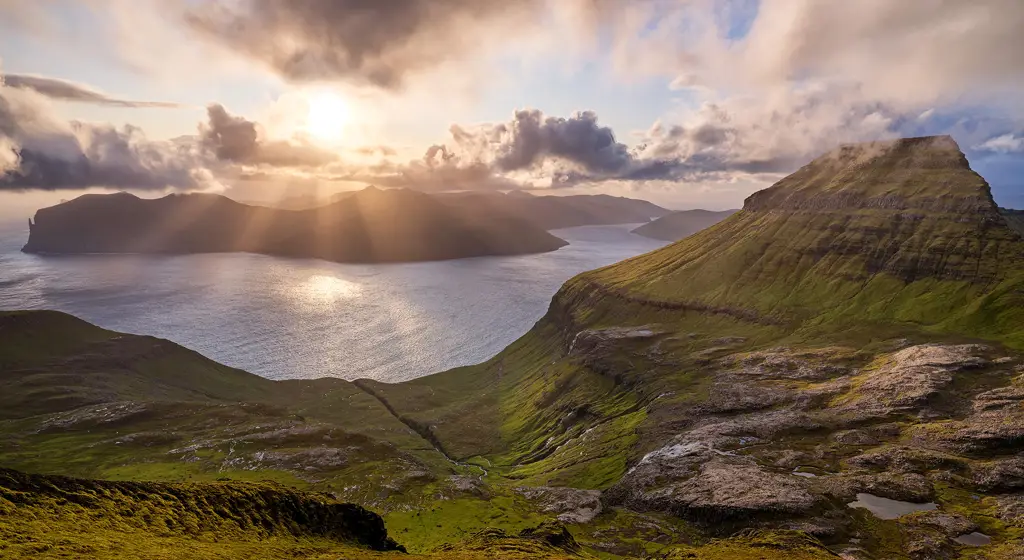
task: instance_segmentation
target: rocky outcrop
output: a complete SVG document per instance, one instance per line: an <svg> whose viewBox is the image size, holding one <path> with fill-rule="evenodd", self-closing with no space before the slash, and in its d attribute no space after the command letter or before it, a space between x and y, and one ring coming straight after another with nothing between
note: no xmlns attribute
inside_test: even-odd
<svg viewBox="0 0 1024 560"><path fill-rule="evenodd" d="M664 503L668 509L685 518L704 523L713 523L724 520L751 519L768 515L775 517L797 514L806 514L814 507L816 500L806 488L806 483L799 479L766 471L754 465L741 463L734 463L722 458L717 458L702 465L698 474L684 482L650 492L644 499Z"/></svg>
<svg viewBox="0 0 1024 560"><path fill-rule="evenodd" d="M601 492L596 490L587 490L559 487L522 487L516 489L516 492L528 499L537 503L543 512L556 514L560 522L570 524L579 524L591 522L602 510Z"/></svg>
<svg viewBox="0 0 1024 560"><path fill-rule="evenodd" d="M561 557L579 555L581 548L567 528L558 523L549 522L525 529L514 535L498 529L490 529L478 532L461 543L444 545L438 548L437 552L485 552L489 558L539 558L557 555Z"/></svg>
<svg viewBox="0 0 1024 560"><path fill-rule="evenodd" d="M930 344L910 347L886 356L875 366L854 380L855 386L851 397L842 404L838 409L861 415L876 415L880 416L924 408L929 404L929 399L937 396L952 383L954 375L985 366L988 362L977 354L987 350L984 346L970 345L951 346Z"/></svg>

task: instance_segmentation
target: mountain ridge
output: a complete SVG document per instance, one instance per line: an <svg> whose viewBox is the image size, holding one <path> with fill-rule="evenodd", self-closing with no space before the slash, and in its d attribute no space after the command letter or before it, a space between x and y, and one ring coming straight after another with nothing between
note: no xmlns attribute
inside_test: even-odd
<svg viewBox="0 0 1024 560"><path fill-rule="evenodd" d="M307 210L287 210L245 205L219 195L197 194L170 195L156 199L142 199L126 193L111 195L90 195L37 211L24 252L46 253L135 252L144 253L249 252L295 257L311 257L342 262L399 262L448 259L495 255L511 255L553 251L567 243L532 225L503 214L479 215L454 209L416 191L365 189L325 206Z"/></svg>
<svg viewBox="0 0 1024 560"><path fill-rule="evenodd" d="M738 211L739 210L712 211L697 209L674 212L667 214L637 228L632 230L634 234L665 241L677 241L681 239L717 223Z"/></svg>

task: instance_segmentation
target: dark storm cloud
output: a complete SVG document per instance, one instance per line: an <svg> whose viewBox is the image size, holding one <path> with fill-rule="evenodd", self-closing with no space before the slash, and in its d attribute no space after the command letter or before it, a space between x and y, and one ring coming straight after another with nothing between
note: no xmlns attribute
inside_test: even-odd
<svg viewBox="0 0 1024 560"><path fill-rule="evenodd" d="M450 58L468 56L484 22L506 22L512 14L526 14L538 4L537 0L510 2L503 0L249 0L245 2L222 2L197 8L186 16L186 21L210 40L267 65L287 79L299 81L341 79L358 81L384 88L398 88L408 73L435 66Z"/></svg>
<svg viewBox="0 0 1024 560"><path fill-rule="evenodd" d="M82 84L60 79L35 75L15 74L7 74L0 77L0 81L9 87L34 90L42 95L55 99L127 108L175 108L181 106L174 103L150 101L135 101L115 98Z"/></svg>
<svg viewBox="0 0 1024 560"><path fill-rule="evenodd" d="M8 190L41 189L79 189L92 186L132 189L159 189L170 188L195 189L207 187L212 180L201 161L190 149L165 142L154 142L147 139L138 128L127 126L119 129L112 126L62 121L50 112L50 108L33 92L26 92L0 85L0 189Z"/></svg>
<svg viewBox="0 0 1024 560"><path fill-rule="evenodd" d="M214 154L218 160L248 165L264 165L276 167L319 167L338 160L337 155L313 146L304 144L294 144L282 141L269 141L262 139L257 123L239 116L231 115L222 105L214 104L207 107L208 122L201 129L203 146Z"/></svg>
<svg viewBox="0 0 1024 560"><path fill-rule="evenodd" d="M434 161L438 153L445 155L444 164L438 168L461 167L467 162L485 166L495 174L521 172L548 175L554 187L566 187L588 182L615 181L674 181L697 180L726 173L773 173L794 168L794 159L788 156L760 157L743 153L736 137L739 132L727 125L728 117L720 115L721 123L706 122L692 128L655 126L647 135L646 142L633 150L618 141L611 127L600 125L597 114L587 110L566 118L546 116L538 110L518 110L510 122L468 128L456 125L451 127L453 145L459 148L458 158L445 147L435 146L428 151L426 161Z"/></svg>
<svg viewBox="0 0 1024 560"><path fill-rule="evenodd" d="M498 125L486 134L500 138L501 142L497 148L496 166L504 172L531 168L546 158L555 158L577 164L587 171L599 174L616 173L628 167L632 160L628 148L623 144L617 142L611 129L598 124L597 114L588 110L566 118L544 116L539 110L522 110L515 113L512 122Z"/></svg>

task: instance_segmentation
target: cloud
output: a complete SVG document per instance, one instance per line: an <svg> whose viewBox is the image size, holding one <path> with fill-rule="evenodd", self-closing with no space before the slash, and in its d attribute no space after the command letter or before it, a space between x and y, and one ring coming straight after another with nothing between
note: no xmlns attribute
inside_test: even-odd
<svg viewBox="0 0 1024 560"><path fill-rule="evenodd" d="M202 146L213 153L218 160L246 165L263 165L275 167L318 167L337 161L338 155L305 143L294 143L278 140L268 140L262 137L261 130L257 123L238 116L230 115L222 105L213 104L207 107L208 122L200 128Z"/></svg>
<svg viewBox="0 0 1024 560"><path fill-rule="evenodd" d="M959 101L965 96L981 99L1016 93L1024 82L1024 59L1015 54L1024 51L1024 4L1016 0L980 0L965 3L945 0L835 2L827 0L792 0L761 3L755 14L747 8L723 17L723 5L706 0L695 0L669 6L648 2L643 17L617 18L609 22L617 38L612 58L619 69L672 75L677 87L701 87L719 91L747 91L812 82L843 82L857 85L866 97L903 106L942 101ZM737 25L750 22L746 33L736 33Z"/></svg>
<svg viewBox="0 0 1024 560"><path fill-rule="evenodd" d="M196 8L185 16L187 23L207 39L263 64L287 79L297 81L347 80L390 89L400 88L408 75L438 66L451 59L467 59L489 43L489 28L495 26L510 28L527 22L541 2L537 0L510 2L502 0L393 0L377 2L362 0L250 0L246 2L220 2Z"/></svg>
<svg viewBox="0 0 1024 560"><path fill-rule="evenodd" d="M642 142L635 150L618 141L612 128L601 125L595 111L583 111L566 118L545 115L537 109L517 110L510 122L469 126L454 125L450 128L452 146L434 146L426 153L427 171L475 168L488 170L495 176L519 175L532 184L540 183L561 188L605 181L625 182L703 180L726 172L749 173L774 173L793 167L796 157L790 152L753 151L745 153L747 147L742 138L757 127L745 131L724 109L709 104L691 127L655 125L645 134Z"/></svg>
<svg viewBox="0 0 1024 560"><path fill-rule="evenodd" d="M1024 85L1024 59L1015 53L1024 51L1024 3L1014 0L983 0L976 2L951 2L946 0L835 2L819 0L762 1L755 11L741 2L739 13L728 13L734 4L697 0L675 4L634 4L632 17L614 17L603 22L615 39L610 57L620 73L654 74L671 78L686 102L647 133L637 157L681 161L696 172L721 174L728 181L731 173L788 172L835 144L910 135L951 133L964 145L990 151L1015 151L1017 136L1004 136L1024 114L1020 92ZM681 175L688 180L701 179L699 175Z"/></svg>
<svg viewBox="0 0 1024 560"><path fill-rule="evenodd" d="M974 147L975 150L1000 153L1004 153L1024 152L1024 136L1017 136L1011 133L992 138Z"/></svg>
<svg viewBox="0 0 1024 560"><path fill-rule="evenodd" d="M40 94L54 99L128 108L178 108L179 104L174 103L151 101L134 101L115 98L82 84L60 79L36 75L20 74L7 74L0 77L1 81L8 87L34 90Z"/></svg>
<svg viewBox="0 0 1024 560"><path fill-rule="evenodd" d="M202 158L187 146L148 140L138 128L129 126L118 128L108 125L65 121L57 117L46 98L34 91L9 87L0 83L0 190L47 189L78 189L95 186L129 189L203 189L217 186L210 173L204 166Z"/></svg>

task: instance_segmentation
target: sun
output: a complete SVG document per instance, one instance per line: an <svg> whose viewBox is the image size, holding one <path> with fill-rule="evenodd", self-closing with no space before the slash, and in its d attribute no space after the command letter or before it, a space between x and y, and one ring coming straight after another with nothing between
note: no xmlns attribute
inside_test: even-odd
<svg viewBox="0 0 1024 560"><path fill-rule="evenodd" d="M322 141L337 142L343 139L345 128L349 120L349 106L343 98L335 94L326 92L310 95L307 100L306 130L311 134Z"/></svg>

